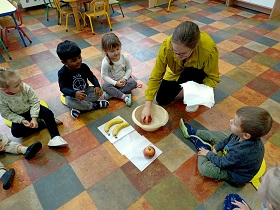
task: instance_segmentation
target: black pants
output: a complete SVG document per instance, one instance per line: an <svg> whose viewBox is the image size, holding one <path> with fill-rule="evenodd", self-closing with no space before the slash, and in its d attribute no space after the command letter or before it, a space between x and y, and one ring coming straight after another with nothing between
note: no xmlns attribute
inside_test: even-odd
<svg viewBox="0 0 280 210"><path fill-rule="evenodd" d="M206 76L205 72L203 70L194 68L193 67L189 67L189 68L184 69L179 78L178 81L168 81L163 79L162 81L156 97L156 100L159 105L167 105L174 101L175 97L178 95L182 88L180 84L184 83L188 81L193 81L202 84Z"/></svg>
<svg viewBox="0 0 280 210"><path fill-rule="evenodd" d="M47 108L41 105L40 106L39 118L45 121L39 121L38 124L38 128L30 128L25 126L21 123L12 123L11 130L12 135L17 138L24 137L26 137L35 133L45 128L47 128L52 138L56 136L59 136L59 132L55 121L53 112ZM23 117L27 120L30 121L31 121L30 110L29 111L22 114L19 115Z"/></svg>

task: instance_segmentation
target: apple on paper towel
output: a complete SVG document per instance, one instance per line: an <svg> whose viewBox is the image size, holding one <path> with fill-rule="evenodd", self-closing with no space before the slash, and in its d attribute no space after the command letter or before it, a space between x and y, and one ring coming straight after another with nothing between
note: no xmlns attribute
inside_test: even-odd
<svg viewBox="0 0 280 210"><path fill-rule="evenodd" d="M153 156L154 158L154 156L156 152L154 148L155 147L149 146L148 146L144 148L143 152L145 157L151 159Z"/></svg>

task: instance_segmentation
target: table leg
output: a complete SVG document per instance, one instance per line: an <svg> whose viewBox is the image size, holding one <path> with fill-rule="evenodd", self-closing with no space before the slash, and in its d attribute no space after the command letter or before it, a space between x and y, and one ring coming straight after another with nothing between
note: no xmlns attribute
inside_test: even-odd
<svg viewBox="0 0 280 210"><path fill-rule="evenodd" d="M75 21L76 27L77 30L81 30L80 22L79 17L79 16L77 8L77 3L75 0L74 2L70 2L70 5L72 8Z"/></svg>
<svg viewBox="0 0 280 210"><path fill-rule="evenodd" d="M26 43L25 42L24 38L20 30L16 20L13 13L12 15L11 13L11 16L13 19L16 27L22 40L25 47L27 47Z"/></svg>

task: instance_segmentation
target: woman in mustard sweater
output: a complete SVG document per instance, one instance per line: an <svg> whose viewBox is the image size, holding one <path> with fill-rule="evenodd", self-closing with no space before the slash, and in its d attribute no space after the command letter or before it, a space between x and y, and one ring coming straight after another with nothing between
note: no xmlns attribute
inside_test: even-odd
<svg viewBox="0 0 280 210"><path fill-rule="evenodd" d="M186 21L180 24L175 28L174 33L163 42L159 50L155 65L148 83L148 87L145 92L146 98L145 106L142 112L141 119L143 123L150 123L152 118L151 113L151 108L153 101L156 95L156 100L159 105L167 105L172 102L182 89L181 84L190 81L194 81L215 88L217 83L220 82L218 63L218 56L219 58L217 47L215 43L209 35L204 32L200 31L198 27L194 22ZM198 109L198 106L194 107L193 106L189 107L187 106L186 111L193 112Z"/></svg>

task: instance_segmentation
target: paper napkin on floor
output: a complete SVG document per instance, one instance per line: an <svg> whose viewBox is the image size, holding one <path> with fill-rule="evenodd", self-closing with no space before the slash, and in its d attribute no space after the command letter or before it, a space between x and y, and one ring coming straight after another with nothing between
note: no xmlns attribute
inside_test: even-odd
<svg viewBox="0 0 280 210"><path fill-rule="evenodd" d="M180 85L183 87L184 97L184 104L187 104L188 106L197 105L202 105L206 106L210 108L215 104L214 96L214 92L213 88L210 87L203 84L199 84L195 82L191 81L189 81Z"/></svg>

